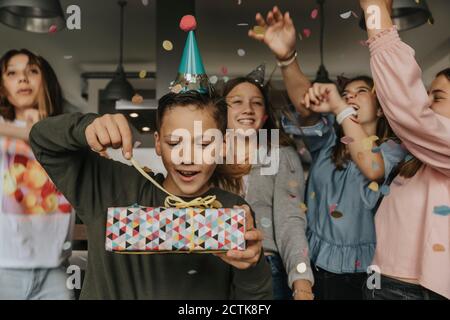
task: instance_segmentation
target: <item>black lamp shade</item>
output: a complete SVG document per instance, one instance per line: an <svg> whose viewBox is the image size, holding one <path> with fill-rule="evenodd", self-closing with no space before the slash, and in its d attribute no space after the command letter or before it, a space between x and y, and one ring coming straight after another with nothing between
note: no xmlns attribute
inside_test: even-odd
<svg viewBox="0 0 450 320"><path fill-rule="evenodd" d="M107 100L131 100L134 94L134 90L131 84L127 80L122 66L120 64L117 69L114 77L108 84L105 89L103 98Z"/></svg>
<svg viewBox="0 0 450 320"><path fill-rule="evenodd" d="M0 0L0 22L13 28L29 32L44 33L48 33L51 29L56 27L55 31L64 29L66 24L64 14L61 6L59 0Z"/></svg>

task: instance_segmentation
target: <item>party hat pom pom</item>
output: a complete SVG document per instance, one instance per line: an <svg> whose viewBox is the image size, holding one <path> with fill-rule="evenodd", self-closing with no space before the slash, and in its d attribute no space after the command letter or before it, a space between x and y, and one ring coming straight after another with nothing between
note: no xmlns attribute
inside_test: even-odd
<svg viewBox="0 0 450 320"><path fill-rule="evenodd" d="M180 27L183 31L188 32L196 29L197 25L195 17L191 15L184 15L180 22Z"/></svg>

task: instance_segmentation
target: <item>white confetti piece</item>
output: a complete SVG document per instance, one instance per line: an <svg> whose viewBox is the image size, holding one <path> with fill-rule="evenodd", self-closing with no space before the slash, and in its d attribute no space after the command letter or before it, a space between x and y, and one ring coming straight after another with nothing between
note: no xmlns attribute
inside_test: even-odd
<svg viewBox="0 0 450 320"><path fill-rule="evenodd" d="M237 54L241 57L245 56L246 53L244 49L238 49L237 52Z"/></svg>

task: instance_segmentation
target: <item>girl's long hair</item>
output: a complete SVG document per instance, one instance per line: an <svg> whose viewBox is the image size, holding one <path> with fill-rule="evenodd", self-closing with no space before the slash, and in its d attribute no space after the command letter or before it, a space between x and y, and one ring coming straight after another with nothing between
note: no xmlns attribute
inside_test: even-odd
<svg viewBox="0 0 450 320"><path fill-rule="evenodd" d="M48 62L42 57L37 55L26 49L21 49L19 50L11 50L5 53L0 59L0 115L6 120L12 121L16 119L15 107L8 101L6 91L3 82L3 75L6 71L9 62L15 55L26 55L28 58L28 65L36 65L39 69L42 75L42 84L38 96L38 100L36 104L41 119L48 117L57 115L62 113L62 103L63 101L62 90L57 78L56 74Z"/></svg>
<svg viewBox="0 0 450 320"><path fill-rule="evenodd" d="M336 139L336 143L333 149L332 154L332 160L338 170L343 170L345 166L350 159L350 156L346 149L345 144L341 143L340 141L344 134L343 130L341 126L335 125ZM376 142L378 145L389 139L392 139L398 141L398 139L391 128L387 120L384 115L378 119L376 127L376 136L380 139ZM360 76L349 79L345 79L340 85L341 92L343 91L347 85L353 82L358 81L362 81L366 83L370 88L374 88L374 82L372 78L367 76ZM376 103L378 108L382 108L381 107L377 98Z"/></svg>

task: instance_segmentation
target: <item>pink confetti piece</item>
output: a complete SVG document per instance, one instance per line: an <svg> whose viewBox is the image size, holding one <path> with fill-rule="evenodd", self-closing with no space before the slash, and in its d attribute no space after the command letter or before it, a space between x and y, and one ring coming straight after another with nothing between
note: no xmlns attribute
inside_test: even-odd
<svg viewBox="0 0 450 320"><path fill-rule="evenodd" d="M360 40L359 43L361 46L366 47L368 46L366 42L366 40Z"/></svg>
<svg viewBox="0 0 450 320"><path fill-rule="evenodd" d="M335 211L337 207L337 204L333 204L329 206L330 213L331 213Z"/></svg>
<svg viewBox="0 0 450 320"><path fill-rule="evenodd" d="M300 148L298 152L301 154L299 155L304 155L306 152L307 151L306 148L302 147L303 148Z"/></svg>
<svg viewBox="0 0 450 320"><path fill-rule="evenodd" d="M223 66L221 69L221 72L223 75L227 75L228 74L228 70L227 67Z"/></svg>
<svg viewBox="0 0 450 320"><path fill-rule="evenodd" d="M55 25L51 25L49 29L49 33L56 33L57 31L57 26Z"/></svg>
<svg viewBox="0 0 450 320"><path fill-rule="evenodd" d="M353 11L352 10L352 15L357 19L359 19L359 16Z"/></svg>
<svg viewBox="0 0 450 320"><path fill-rule="evenodd" d="M345 136L340 139L341 143L346 144L346 145L354 142L354 139L348 136Z"/></svg>
<svg viewBox="0 0 450 320"><path fill-rule="evenodd" d="M302 32L303 32L303 35L307 38L309 38L311 34L311 30L307 28L304 28Z"/></svg>
<svg viewBox="0 0 450 320"><path fill-rule="evenodd" d="M361 262L358 260L356 260L355 263L355 267L358 268L361 266Z"/></svg>
<svg viewBox="0 0 450 320"><path fill-rule="evenodd" d="M302 252L303 250L303 255L304 257L308 257L308 248L303 248Z"/></svg>
<svg viewBox="0 0 450 320"><path fill-rule="evenodd" d="M313 18L313 20L316 19L318 16L318 11L319 13L318 9L314 9L314 11L313 9L310 15L312 20Z"/></svg>

